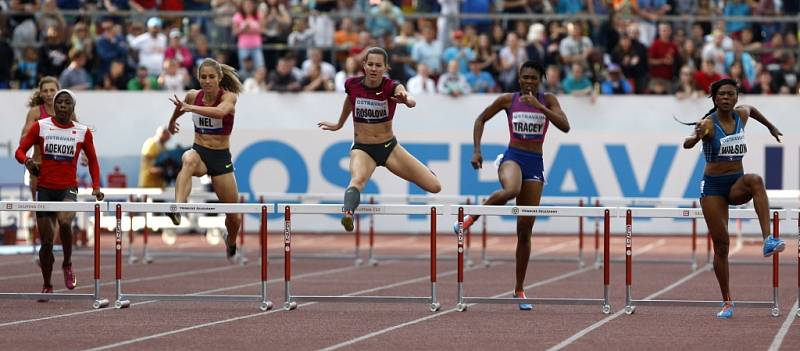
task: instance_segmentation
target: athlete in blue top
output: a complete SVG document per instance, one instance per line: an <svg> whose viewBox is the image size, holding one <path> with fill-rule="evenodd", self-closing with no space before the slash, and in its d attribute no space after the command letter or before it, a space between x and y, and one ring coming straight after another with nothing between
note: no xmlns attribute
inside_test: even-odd
<svg viewBox="0 0 800 351"><path fill-rule="evenodd" d="M717 318L729 318L733 316L734 304L730 294L728 254L729 250L729 237L727 229L728 215L728 206L744 204L753 199L764 241L762 254L766 257L785 249L785 241L772 238L770 234L769 204L763 180L758 174L744 174L741 160L747 151L744 128L751 117L767 127L772 135L781 143L782 133L773 125L753 106L743 105L735 107L738 97L736 80L724 79L712 83L710 90L714 107L697 123L693 134L685 139L683 146L687 149L693 148L701 139L706 163L701 189L700 201L706 223L713 241L715 254L713 265L723 298L723 309L717 314Z"/></svg>
<svg viewBox="0 0 800 351"><path fill-rule="evenodd" d="M550 123L560 130L566 133L570 128L569 122L555 95L538 91L540 81L544 76L544 70L537 62L527 61L520 66L518 77L520 92L501 95L476 118L473 135L474 141L471 164L475 170L482 167L483 160L480 147L485 123L502 110L506 111L510 137L509 147L503 155L499 165L498 174L502 189L495 192L486 200L485 205L502 205L515 198L518 206L539 206L544 183L542 151L544 139ZM515 297L525 298L523 287L531 249L531 238L535 217L517 217L516 277ZM468 216L463 220L465 229L474 223L478 216ZM531 304L520 304L520 309L527 310L533 309ZM457 224L454 229L458 231Z"/></svg>

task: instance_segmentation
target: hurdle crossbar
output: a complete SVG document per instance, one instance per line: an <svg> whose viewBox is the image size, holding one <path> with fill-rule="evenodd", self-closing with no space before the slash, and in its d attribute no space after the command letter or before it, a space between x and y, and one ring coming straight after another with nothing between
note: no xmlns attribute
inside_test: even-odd
<svg viewBox="0 0 800 351"><path fill-rule="evenodd" d="M585 267L584 258L584 216L577 216L578 222L578 253L576 257L560 257L536 255L531 255L529 261L550 262L576 262L579 268ZM499 261L512 262L516 259L512 257L490 257L487 252L488 230L486 222L488 217L482 217L481 240L481 257L482 263L486 266L490 266L492 261ZM585 197L543 197L539 202L548 206L552 205L565 206L573 206L584 207L587 202ZM467 255L469 252L470 229L467 229L466 233L467 251Z"/></svg>
<svg viewBox="0 0 800 351"><path fill-rule="evenodd" d="M217 203L117 203L111 205L114 209L117 224L115 233L116 239L116 270L115 293L115 308L129 308L131 300L168 300L179 301L200 300L223 301L247 301L260 302L259 310L264 311L271 309L272 303L267 297L267 214L274 211L274 204L239 204ZM261 295L205 295L193 294L189 295L153 294L123 294L122 289L122 233L121 224L123 212L160 212L183 213L259 213L261 217L260 235L261 249Z"/></svg>
<svg viewBox="0 0 800 351"><path fill-rule="evenodd" d="M634 207L651 206L660 209L664 207L673 208L698 208L698 203L696 199L682 198L633 197L595 197L596 202L604 206L625 207ZM689 264L692 271L696 270L698 266L697 261L697 217L691 217L691 225L692 229L691 236L691 253L689 258L637 258L637 262L641 263L658 264L677 264L684 263ZM625 263L625 258L614 257L611 261L613 263ZM651 217L654 218L674 218L672 217Z"/></svg>
<svg viewBox="0 0 800 351"><path fill-rule="evenodd" d="M417 214L430 216L430 296L354 296L350 295L336 296L314 295L294 295L291 288L292 269L291 271L292 255L291 243L292 239L291 225L292 219L292 214L342 214L344 210L342 205L336 204L332 205L320 204L279 204L278 213L284 213L284 277L285 281L284 290L285 297L284 310L293 310L297 308L299 302L374 302L401 303L429 303L429 309L433 312L438 311L442 305L437 300L436 247L436 230L437 216L443 214L443 206L429 205L363 205L357 208L355 212L362 214L385 215L404 215Z"/></svg>
<svg viewBox="0 0 800 351"><path fill-rule="evenodd" d="M456 307L458 311L466 311L469 303L510 304L528 303L535 304L570 305L600 305L603 313L608 314L611 310L609 299L610 271L609 261L610 257L610 219L614 210L610 208L588 207L519 206L450 206L451 213L458 216L458 236L457 240L458 252L457 297L458 303ZM598 216L604 218L603 298L528 298L524 299L516 298L470 297L465 296L464 283L464 214L490 216L500 216L504 215L517 216L579 217L584 216Z"/></svg>
<svg viewBox="0 0 800 351"><path fill-rule="evenodd" d="M435 195L393 195L366 195L369 204L399 203L404 204L422 204L427 205L440 204L444 205L457 204L465 204L469 205L474 201L473 196ZM368 224L368 252L367 261L369 265L376 266L380 260L426 260L430 258L430 254L408 255L390 255L384 254L380 255L375 253L375 223L376 217L370 214ZM469 233L467 233L467 253L466 251L468 265L472 265L469 255ZM455 259L455 256L439 256L440 259Z"/></svg>
<svg viewBox="0 0 800 351"><path fill-rule="evenodd" d="M660 209L648 208L629 208L625 210L626 224L626 235L625 246L626 268L625 313L629 315L635 313L637 305L660 306L720 306L720 301L686 300L638 300L633 298L632 289L632 272L633 254L632 247L633 225L633 218L639 217L658 218L703 218L703 211L699 209L667 208ZM770 308L772 316L776 317L780 315L778 304L779 272L779 253L774 253L773 258L773 292L772 301L736 301L736 306L746 308ZM780 220L788 217L785 210L772 211L773 229L773 234L775 238L779 237ZM744 209L729 209L730 218L758 218L754 210Z"/></svg>
<svg viewBox="0 0 800 351"><path fill-rule="evenodd" d="M67 212L76 212L93 213L95 218L94 253L93 267L94 269L94 285L93 292L89 294L57 293L51 293L47 294L39 293L0 293L0 298L13 299L43 299L48 300L52 299L67 300L93 300L92 308L97 309L109 306L109 300L100 297L100 249L99 220L101 212L107 210L107 203L77 202L58 202L0 201L0 211L4 211Z"/></svg>

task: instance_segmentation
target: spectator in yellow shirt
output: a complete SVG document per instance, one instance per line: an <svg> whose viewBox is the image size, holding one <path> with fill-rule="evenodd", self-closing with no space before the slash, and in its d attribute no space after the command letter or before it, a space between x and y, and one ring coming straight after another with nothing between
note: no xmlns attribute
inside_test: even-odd
<svg viewBox="0 0 800 351"><path fill-rule="evenodd" d="M167 185L163 175L163 170L159 167L155 166L155 161L164 148L165 143L169 140L171 136L163 126L159 126L156 130L155 135L145 141L142 147L139 177L138 182L138 186L144 188L152 187L159 188L163 188Z"/></svg>

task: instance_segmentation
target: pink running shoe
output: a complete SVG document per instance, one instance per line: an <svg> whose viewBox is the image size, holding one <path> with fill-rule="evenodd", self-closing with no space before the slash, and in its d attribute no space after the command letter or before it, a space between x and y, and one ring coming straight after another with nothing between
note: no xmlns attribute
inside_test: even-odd
<svg viewBox="0 0 800 351"><path fill-rule="evenodd" d="M63 267L64 279L66 288L71 290L74 289L77 285L77 280L72 270L72 266L68 264L68 266Z"/></svg>
<svg viewBox="0 0 800 351"><path fill-rule="evenodd" d="M53 288L51 287L45 286L44 285L41 293L44 294L52 294L53 292ZM50 300L48 299L41 298L36 301L42 303L47 302Z"/></svg>

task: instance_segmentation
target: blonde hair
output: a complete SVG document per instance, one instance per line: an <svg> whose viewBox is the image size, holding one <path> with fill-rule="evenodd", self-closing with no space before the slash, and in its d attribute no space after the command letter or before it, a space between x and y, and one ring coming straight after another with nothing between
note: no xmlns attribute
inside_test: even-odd
<svg viewBox="0 0 800 351"><path fill-rule="evenodd" d="M205 58L198 67L197 74L199 75L201 69L205 66L211 66L222 78L219 85L223 90L237 94L243 91L243 86L235 69L229 65L223 64L211 58Z"/></svg>
<svg viewBox="0 0 800 351"><path fill-rule="evenodd" d="M46 76L42 77L38 84L37 89L33 94L30 99L27 106L31 108L45 104L44 98L42 97L41 90L44 85L48 83L52 83L56 85L56 90L60 90L60 84L58 79L52 76Z"/></svg>

